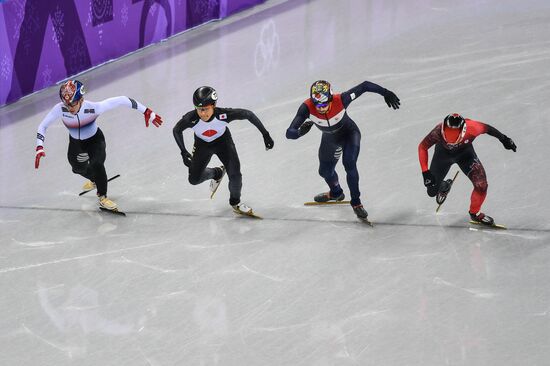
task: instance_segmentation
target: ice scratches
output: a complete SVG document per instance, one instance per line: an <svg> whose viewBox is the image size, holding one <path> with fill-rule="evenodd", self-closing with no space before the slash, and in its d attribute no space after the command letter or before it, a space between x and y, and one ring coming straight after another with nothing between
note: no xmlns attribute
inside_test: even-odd
<svg viewBox="0 0 550 366"><path fill-rule="evenodd" d="M433 282L434 284L446 286L458 289L468 293L474 296L475 297L488 299L496 296L496 294L488 292L485 292L481 290L477 289L471 289L463 288L442 279L438 277L434 277Z"/></svg>
<svg viewBox="0 0 550 366"><path fill-rule="evenodd" d="M548 309L542 312L530 314L533 316L540 317L544 317L549 316L550 309Z"/></svg>
<svg viewBox="0 0 550 366"><path fill-rule="evenodd" d="M500 235L532 240L541 239L541 237L534 235L515 233L510 231L510 229L503 231L505 230L499 230L480 226L479 228L471 227L468 229L471 231L482 232L491 235Z"/></svg>
<svg viewBox="0 0 550 366"><path fill-rule="evenodd" d="M47 247L59 244L62 244L66 242L64 241L45 241L25 242L19 241L12 237L12 241L18 245L22 246L31 247Z"/></svg>
<svg viewBox="0 0 550 366"><path fill-rule="evenodd" d="M173 273L178 272L178 270L170 269L166 269L159 267L142 263L137 261L131 260L123 256L122 255L120 260L112 260L113 263L125 263L132 264L146 268L151 270L156 271L163 273Z"/></svg>
<svg viewBox="0 0 550 366"><path fill-rule="evenodd" d="M409 255L405 256L391 257L373 257L372 260L376 262L394 261L403 260L407 260L413 258L418 258L433 257L438 256L444 254L443 252L434 252L432 253L428 253Z"/></svg>
<svg viewBox="0 0 550 366"><path fill-rule="evenodd" d="M38 339L44 343L66 354L70 359L74 356L80 356L86 354L86 349L82 347L67 346L63 346L49 340L48 340L32 331L26 326L22 323L22 328L24 332Z"/></svg>
<svg viewBox="0 0 550 366"><path fill-rule="evenodd" d="M311 326L311 325L310 321L306 323L299 323L285 326L271 327L256 327L248 328L252 331L265 332L276 332L281 331L294 330Z"/></svg>
<svg viewBox="0 0 550 366"><path fill-rule="evenodd" d="M263 277L276 282L281 282L286 281L284 280L286 279L277 277L264 274L251 269L244 265L241 265L245 270L256 275Z"/></svg>
<svg viewBox="0 0 550 366"><path fill-rule="evenodd" d="M170 242L165 241L156 243L137 246L135 247L125 248L90 254L61 259L39 263L16 267L2 268L0 270L0 274L41 267L53 264L57 264L90 258L119 253L147 248L169 244Z"/></svg>
<svg viewBox="0 0 550 366"><path fill-rule="evenodd" d="M185 245L186 250L187 249L193 250L212 249L216 249L226 247L233 247L245 245L255 244L264 242L264 240L255 239L255 240L240 242L228 244L210 245Z"/></svg>

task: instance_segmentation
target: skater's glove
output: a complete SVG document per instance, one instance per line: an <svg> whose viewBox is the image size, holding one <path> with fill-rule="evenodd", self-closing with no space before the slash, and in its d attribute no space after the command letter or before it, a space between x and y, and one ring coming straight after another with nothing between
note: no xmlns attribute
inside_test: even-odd
<svg viewBox="0 0 550 366"><path fill-rule="evenodd" d="M400 99L391 91L386 89L383 95L386 102L389 108L393 108L394 110L399 109L400 105Z"/></svg>
<svg viewBox="0 0 550 366"><path fill-rule="evenodd" d="M145 123L146 127L149 127L149 123L152 123L155 127L159 127L163 122L161 116L157 115L151 110L147 108L144 113Z"/></svg>
<svg viewBox="0 0 550 366"><path fill-rule="evenodd" d="M431 170L428 170L422 173L425 187L433 187L435 184L435 178L431 172L429 171Z"/></svg>
<svg viewBox="0 0 550 366"><path fill-rule="evenodd" d="M266 150L269 150L273 148L274 146L274 142L269 133L265 133L263 136L265 146Z"/></svg>
<svg viewBox="0 0 550 366"><path fill-rule="evenodd" d="M184 165L189 168L191 166L192 162L192 155L188 152L181 152L181 154L183 161Z"/></svg>
<svg viewBox="0 0 550 366"><path fill-rule="evenodd" d="M510 138L504 135L503 136L500 140L503 145L505 149L509 150L513 150L515 153L517 148L513 140Z"/></svg>
<svg viewBox="0 0 550 366"><path fill-rule="evenodd" d="M35 165L35 169L38 169L39 167L40 159L46 155L44 151L43 146L37 146L36 148Z"/></svg>
<svg viewBox="0 0 550 366"><path fill-rule="evenodd" d="M299 135L302 136L308 133L312 127L313 125L313 121L309 120L302 123L302 124L299 128Z"/></svg>

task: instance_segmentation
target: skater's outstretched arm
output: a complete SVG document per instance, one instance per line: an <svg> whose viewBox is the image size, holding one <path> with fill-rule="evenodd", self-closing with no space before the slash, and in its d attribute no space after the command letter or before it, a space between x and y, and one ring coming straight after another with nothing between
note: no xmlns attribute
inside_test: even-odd
<svg viewBox="0 0 550 366"><path fill-rule="evenodd" d="M310 129L313 123L306 121L310 115L309 110L306 104L302 103L299 108L294 118L286 132L286 139L297 139L302 136L306 134Z"/></svg>
<svg viewBox="0 0 550 366"><path fill-rule="evenodd" d="M496 138L502 143L505 149L514 151L515 153L517 148L513 140L507 136L503 134L498 130L492 126L487 124L483 124L486 126L486 132L487 134Z"/></svg>
<svg viewBox="0 0 550 366"><path fill-rule="evenodd" d="M251 122L261 133L263 137L266 150L273 148L274 142L269 133L262 123L260 119L251 111L246 109L234 108L219 108L219 113L225 113L227 117L227 122L231 122L233 120L247 120Z"/></svg>
<svg viewBox="0 0 550 366"><path fill-rule="evenodd" d="M163 122L161 117L145 106L138 101L134 99L124 96L118 96L116 97L112 97L99 102L90 102L94 109L96 114L101 114L107 111L114 109L118 107L125 107L129 108L136 109L143 113L144 115L146 127L151 123L157 127L159 127Z"/></svg>
<svg viewBox="0 0 550 366"><path fill-rule="evenodd" d="M369 81L365 81L360 84L341 94L343 104L346 109L352 101L366 92L376 93L384 97L385 101L389 107L395 109L399 109L400 105L400 100L393 92L378 85Z"/></svg>

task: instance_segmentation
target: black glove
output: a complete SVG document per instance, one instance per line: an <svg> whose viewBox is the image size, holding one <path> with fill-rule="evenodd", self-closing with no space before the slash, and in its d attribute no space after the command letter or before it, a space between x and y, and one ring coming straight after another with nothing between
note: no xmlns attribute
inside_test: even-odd
<svg viewBox="0 0 550 366"><path fill-rule="evenodd" d="M435 184L435 179L434 175L429 171L431 170L428 170L422 173L425 187L433 187Z"/></svg>
<svg viewBox="0 0 550 366"><path fill-rule="evenodd" d="M189 168L191 166L192 162L192 156L189 152L185 151L187 152L181 152L181 154L183 161L184 165Z"/></svg>
<svg viewBox="0 0 550 366"><path fill-rule="evenodd" d="M400 99L391 91L386 89L383 96L389 108L393 108L394 110L399 109L400 105Z"/></svg>
<svg viewBox="0 0 550 366"><path fill-rule="evenodd" d="M308 133L312 127L314 123L310 120L303 122L302 124L299 128L299 135L302 136Z"/></svg>
<svg viewBox="0 0 550 366"><path fill-rule="evenodd" d="M505 135L503 135L503 136L500 140L503 145L505 149L509 150L513 150L515 153L517 148L513 140Z"/></svg>
<svg viewBox="0 0 550 366"><path fill-rule="evenodd" d="M264 142L266 149L267 150L268 150L272 149L274 145L274 141L273 140L269 134L270 133L265 133L263 136Z"/></svg>

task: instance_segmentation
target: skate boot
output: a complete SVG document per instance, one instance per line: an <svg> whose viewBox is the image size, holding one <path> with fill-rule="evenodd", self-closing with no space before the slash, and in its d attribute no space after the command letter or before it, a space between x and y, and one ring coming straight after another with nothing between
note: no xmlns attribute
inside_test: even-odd
<svg viewBox="0 0 550 366"><path fill-rule="evenodd" d="M370 226L373 226L371 222L368 219L368 214L362 204L357 205L353 206L352 205L353 210L356 215L358 219L367 224Z"/></svg>
<svg viewBox="0 0 550 366"><path fill-rule="evenodd" d="M83 191L90 191L94 189L96 189L96 187L95 183L89 180L87 181L86 181L82 188Z"/></svg>
<svg viewBox="0 0 550 366"><path fill-rule="evenodd" d="M218 179L213 179L210 181L211 199L212 199L218 188L222 180L226 173L226 170L224 166L213 168L217 170L219 177Z"/></svg>
<svg viewBox="0 0 550 366"><path fill-rule="evenodd" d="M478 223L490 226L494 226L494 219L491 217L480 212L477 215L473 213L469 213L472 221Z"/></svg>
<svg viewBox="0 0 550 366"><path fill-rule="evenodd" d="M336 202L344 200L345 196L343 192L339 195L336 197L332 197L329 192L325 192L319 194L314 197L314 202L324 203L332 201Z"/></svg>
<svg viewBox="0 0 550 366"><path fill-rule="evenodd" d="M368 215L367 211L364 208L362 204L358 204L360 205L352 206L354 212L357 216L358 218L363 220L367 219Z"/></svg>
<svg viewBox="0 0 550 366"><path fill-rule="evenodd" d="M101 208L103 208L107 210L115 211L118 209L116 203L115 203L104 195L102 196L98 196L100 209Z"/></svg>
<svg viewBox="0 0 550 366"><path fill-rule="evenodd" d="M440 185L439 190L436 196L436 202L440 205L445 201L448 194L449 193L453 183L453 179L449 179L442 181Z"/></svg>
<svg viewBox="0 0 550 366"><path fill-rule="evenodd" d="M253 213L252 209L245 204L243 203L239 203L235 205L232 205L233 210L237 213L242 214L248 215L252 215Z"/></svg>

